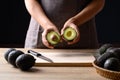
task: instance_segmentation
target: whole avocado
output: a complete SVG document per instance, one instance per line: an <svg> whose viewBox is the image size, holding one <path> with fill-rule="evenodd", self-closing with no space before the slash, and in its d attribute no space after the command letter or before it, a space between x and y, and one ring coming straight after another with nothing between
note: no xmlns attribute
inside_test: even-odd
<svg viewBox="0 0 120 80"><path fill-rule="evenodd" d="M96 53L93 54L96 59L98 58L107 51L108 48L112 47L112 44L106 44L102 45L99 49L97 49Z"/></svg>
<svg viewBox="0 0 120 80"><path fill-rule="evenodd" d="M98 66L103 67L104 63L108 58L112 57L116 57L113 52L106 52L100 56L96 59L96 62Z"/></svg>
<svg viewBox="0 0 120 80"><path fill-rule="evenodd" d="M4 54L4 57L7 62L8 62L8 56L10 52L15 50L17 50L13 48L9 48Z"/></svg>
<svg viewBox="0 0 120 80"><path fill-rule="evenodd" d="M101 46L98 50L98 53L103 54L105 53L108 48L112 47L112 44L107 43L109 44L105 44Z"/></svg>
<svg viewBox="0 0 120 80"><path fill-rule="evenodd" d="M106 51L109 52L113 52L118 58L120 61L120 48L113 48L109 50Z"/></svg>
<svg viewBox="0 0 120 80"><path fill-rule="evenodd" d="M15 62L18 56L22 54L23 54L25 53L19 50L14 50L10 52L8 56L8 62L14 66L15 67L17 67Z"/></svg>
<svg viewBox="0 0 120 80"><path fill-rule="evenodd" d="M120 60L114 57L110 57L112 58L109 58L105 61L104 66L105 69L116 71L120 71Z"/></svg>
<svg viewBox="0 0 120 80"><path fill-rule="evenodd" d="M34 57L31 55L27 54L23 54L19 56L17 57L19 58L17 58L15 63L17 64L15 65L23 71L27 71L28 70L33 66L34 66L36 58L35 60Z"/></svg>

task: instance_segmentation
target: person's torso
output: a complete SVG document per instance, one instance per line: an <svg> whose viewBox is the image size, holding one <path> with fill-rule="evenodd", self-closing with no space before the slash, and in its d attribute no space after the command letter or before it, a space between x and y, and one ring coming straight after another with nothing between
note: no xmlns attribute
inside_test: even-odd
<svg viewBox="0 0 120 80"><path fill-rule="evenodd" d="M40 3L45 13L52 22L56 25L59 30L60 31L63 26L65 22L66 21L70 18L74 16L83 9L84 9L84 7L92 0L39 0ZM85 23L79 27L81 36L80 35L80 40L79 42L75 44L70 46L66 44L63 43L57 46L56 48L64 48L62 49L69 48L95 48L97 46L97 42L95 29L94 18L90 20ZM26 47L39 48L46 48L42 43L42 37L41 35L43 31L43 29L37 21L32 17L31 20L27 35L26 42Z"/></svg>
<svg viewBox="0 0 120 80"><path fill-rule="evenodd" d="M84 8L84 6L88 4L89 1L90 3L90 0L40 0L41 6L42 4L43 10L44 10L46 14L53 23L57 26L58 26L59 29L62 28L65 22L66 21L70 18L74 16Z"/></svg>

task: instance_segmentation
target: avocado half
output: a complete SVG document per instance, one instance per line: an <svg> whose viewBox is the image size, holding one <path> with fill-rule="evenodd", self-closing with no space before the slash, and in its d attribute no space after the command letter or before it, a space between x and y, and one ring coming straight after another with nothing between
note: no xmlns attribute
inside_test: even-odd
<svg viewBox="0 0 120 80"><path fill-rule="evenodd" d="M73 40L76 38L77 34L76 30L70 27L69 27L65 29L63 35L64 39L68 41L72 41Z"/></svg>
<svg viewBox="0 0 120 80"><path fill-rule="evenodd" d="M59 43L60 41L60 36L57 32L53 31L50 31L47 35L47 39L50 44L55 45Z"/></svg>

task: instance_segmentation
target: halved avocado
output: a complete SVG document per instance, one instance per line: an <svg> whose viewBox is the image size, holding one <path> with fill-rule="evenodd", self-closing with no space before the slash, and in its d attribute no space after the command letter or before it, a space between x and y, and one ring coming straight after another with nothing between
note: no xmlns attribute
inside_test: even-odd
<svg viewBox="0 0 120 80"><path fill-rule="evenodd" d="M76 38L77 34L76 30L70 27L69 27L65 29L63 35L64 39L68 41L72 41L73 40Z"/></svg>
<svg viewBox="0 0 120 80"><path fill-rule="evenodd" d="M47 39L50 44L55 45L59 43L61 38L60 37L60 36L57 32L53 31L49 32L47 35Z"/></svg>

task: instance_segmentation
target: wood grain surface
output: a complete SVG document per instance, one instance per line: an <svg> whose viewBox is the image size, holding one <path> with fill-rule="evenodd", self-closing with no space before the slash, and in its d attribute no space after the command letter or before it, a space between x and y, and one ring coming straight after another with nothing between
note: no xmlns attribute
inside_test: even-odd
<svg viewBox="0 0 120 80"><path fill-rule="evenodd" d="M95 50L66 50L60 49L62 50L43 50L45 51L41 50L37 51L38 52L45 56L45 57L50 58L53 62L54 63L50 63L42 59L35 57L36 59L36 66L62 66L60 67L65 66L69 66L67 67L71 66L70 67L74 66L72 67L77 66L92 66L92 62L93 62L95 58L93 56L93 52L94 54Z"/></svg>
<svg viewBox="0 0 120 80"><path fill-rule="evenodd" d="M15 68L11 65L8 63L7 62L4 58L4 55L5 51L9 48L0 48L0 80L91 80L89 79L94 80L106 80L106 78L102 77L99 75L97 73L95 69L95 68L89 66L83 67L85 66L74 66L70 67L66 66L52 66L48 67L50 66L44 66L46 67L42 66L41 67L37 66L33 66L29 71L21 71L20 69L16 68ZM57 63L59 63L59 59L58 62L56 59L54 60L54 57L58 58L57 57L59 54L60 56L61 57L68 57L75 56L73 54L70 56L68 52L67 56L64 55L64 50L60 51L63 53L61 54L58 53L59 50L49 50L43 49L45 50L39 49L32 49L38 52L41 52L43 54L47 52L49 52L50 56L48 55L44 55L48 57L48 56L56 62ZM88 52L89 53L93 52L95 50L76 50L76 52L80 51L81 55L83 55L82 53L83 53L87 54L87 55L84 56L87 56L88 58ZM93 59L88 60L90 59L85 60L85 62L88 61L87 63L89 63L90 60L90 64L92 60L94 60L92 56L91 58ZM28 49L26 49L16 48L19 49L25 52L26 53ZM75 62L75 63L79 63L81 62L77 60L77 62L74 58ZM71 60L66 60L65 63L70 63L69 61ZM63 64L64 60L62 60L61 62L60 60L60 64L62 62ZM56 53L56 55L52 56L51 55L53 54ZM41 59L40 62L39 61L35 63L40 63L41 63ZM74 63L73 59L72 61L71 59L72 63ZM76 56L76 57L80 58L77 56ZM91 56L90 54L89 56ZM50 53L51 52L53 53Z"/></svg>

